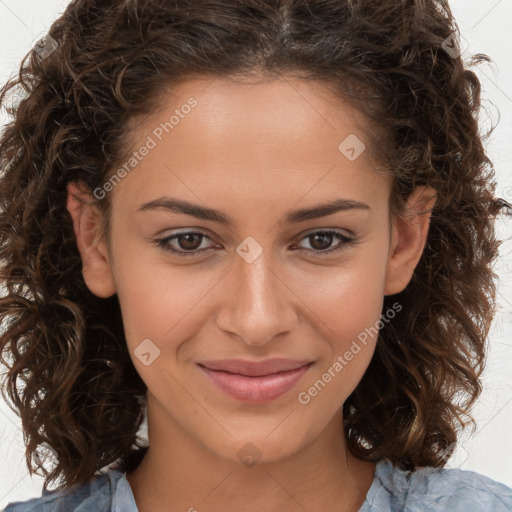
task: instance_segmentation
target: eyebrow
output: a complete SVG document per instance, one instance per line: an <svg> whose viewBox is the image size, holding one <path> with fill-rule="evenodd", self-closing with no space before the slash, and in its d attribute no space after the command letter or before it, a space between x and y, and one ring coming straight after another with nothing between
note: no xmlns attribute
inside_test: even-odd
<svg viewBox="0 0 512 512"><path fill-rule="evenodd" d="M189 215L201 219L220 223L224 225L232 225L232 220L229 215L224 212L189 202L185 200L167 197L162 197L141 205L137 210L143 212L157 210L168 210L172 212ZM286 222L291 223L298 223L307 220L319 218L333 214L337 212L357 209L370 210L370 206L362 202L349 199L340 198L308 208L295 209L288 212L285 217Z"/></svg>

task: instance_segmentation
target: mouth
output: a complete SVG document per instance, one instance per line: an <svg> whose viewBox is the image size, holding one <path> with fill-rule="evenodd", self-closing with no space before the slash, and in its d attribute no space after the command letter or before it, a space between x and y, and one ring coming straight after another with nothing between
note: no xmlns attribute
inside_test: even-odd
<svg viewBox="0 0 512 512"><path fill-rule="evenodd" d="M314 362L283 359L272 359L267 361L257 362L238 360L229 360L209 361L197 363L201 371L206 375L216 388L235 399L252 403L264 403L275 399L283 395L295 387Z"/></svg>

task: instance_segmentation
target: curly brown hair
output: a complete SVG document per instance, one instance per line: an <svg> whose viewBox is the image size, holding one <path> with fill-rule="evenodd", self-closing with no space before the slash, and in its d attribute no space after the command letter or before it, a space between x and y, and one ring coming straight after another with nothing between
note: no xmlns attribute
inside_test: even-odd
<svg viewBox="0 0 512 512"><path fill-rule="evenodd" d="M401 216L406 200L417 185L431 185L437 192L426 247L409 285L399 294L384 297L385 310L398 300L404 311L382 327L373 359L361 381L343 406L348 447L358 458L375 461L386 458L403 467L443 466L460 430L472 422L469 411L479 394L489 328L495 311L495 277L491 268L500 244L495 235L494 218L510 203L495 197L494 171L479 134L480 82L459 56L446 51L445 42L459 33L449 6L442 0L175 0L73 0L48 31L58 47L46 58L31 50L22 61L18 77L8 81L0 91L0 102L12 117L0 138L0 283L5 285L0 301L0 356L7 369L1 391L21 417L29 474L42 470L47 483L60 480L66 486L89 481L97 471L114 462L126 471L135 466L145 451L138 433L143 420L146 388L128 354L117 295L104 299L92 295L84 283L72 222L66 207L67 183L77 181L92 193L124 161L129 139L128 121L135 116L149 114L157 107L159 94L191 76L280 75L285 73L330 84L334 93L358 106L382 138L373 137L383 165L392 170L391 214ZM49 472L35 455L43 445L55 451L54 468ZM109 226L109 195L96 201ZM472 64L490 60L486 55L475 55Z"/></svg>

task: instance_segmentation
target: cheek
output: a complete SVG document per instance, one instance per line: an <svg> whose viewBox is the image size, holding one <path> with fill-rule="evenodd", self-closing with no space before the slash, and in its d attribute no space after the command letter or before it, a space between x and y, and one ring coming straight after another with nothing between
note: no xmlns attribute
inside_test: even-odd
<svg viewBox="0 0 512 512"><path fill-rule="evenodd" d="M322 295L316 297L311 305L313 310L318 312L317 331L327 343L329 350L322 350L323 355L314 374L304 382L297 394L297 400L305 409L305 414L313 415L320 424L328 422L332 416L342 405L355 388L363 376L372 358L379 334L379 322L382 312L383 301L382 286L383 281L382 272L371 272L367 266L364 273L355 270L343 272L341 276L331 279L322 286Z"/></svg>
<svg viewBox="0 0 512 512"><path fill-rule="evenodd" d="M374 325L381 315L384 297L386 254L380 245L366 248L358 252L356 256L350 258L337 267L324 268L320 271L304 273L295 290L297 295L301 296L306 304L318 318L317 325L323 326L322 330L326 339L330 340L333 351L342 351L347 343L354 339L366 328Z"/></svg>
<svg viewBox="0 0 512 512"><path fill-rule="evenodd" d="M322 313L322 317L332 333L336 338L333 342L340 350L350 340L355 339L361 331L373 324L381 313L383 302L382 284L383 280L381 275L374 275L368 267L362 271L355 269L351 272L347 272L338 278L334 278L329 281L328 289L324 289L322 301L317 307Z"/></svg>
<svg viewBox="0 0 512 512"><path fill-rule="evenodd" d="M318 369L301 388L302 395L298 396L300 404L313 403L317 414L325 415L325 419L333 412L333 408L340 407L360 381L373 355L379 332L379 321L383 312L386 254L387 246L383 237L380 244L376 241L358 253L357 257L351 258L337 268L331 268L326 272L309 278L301 284L301 292L308 306L314 313L310 318L315 320L316 330L327 343Z"/></svg>
<svg viewBox="0 0 512 512"><path fill-rule="evenodd" d="M380 289L380 282L370 278L368 274L362 275L346 273L343 278L330 280L329 288L324 289L322 300L314 306L315 310L320 312L319 316L322 322L317 324L322 331L324 338L329 345L330 353L322 362L321 372L329 371L329 374L324 376L326 381L335 380L333 388L337 388L340 397L344 400L362 376L371 359L378 335L378 322L382 311L383 301L383 296ZM334 375L344 375L334 379Z"/></svg>
<svg viewBox="0 0 512 512"><path fill-rule="evenodd" d="M171 266L148 266L146 271L140 272L144 268L139 261L133 260L118 272L118 292L128 344L134 346L146 338L154 339L158 345L165 339L167 344L170 339L181 339L187 336L187 332L192 331L198 322L202 311L206 303L205 298L218 281L218 277L210 272L197 269L172 268Z"/></svg>
<svg viewBox="0 0 512 512"><path fill-rule="evenodd" d="M186 335L184 328L189 328L199 309L204 305L206 296L215 286L220 277L207 266L171 263L164 252L160 253L153 245L143 239L142 235L129 230L129 226L124 225L119 227L116 233L121 243L114 246L113 265L112 270L123 317L123 322L128 345L132 351L142 340L149 338L160 346L164 340L181 339L180 332Z"/></svg>

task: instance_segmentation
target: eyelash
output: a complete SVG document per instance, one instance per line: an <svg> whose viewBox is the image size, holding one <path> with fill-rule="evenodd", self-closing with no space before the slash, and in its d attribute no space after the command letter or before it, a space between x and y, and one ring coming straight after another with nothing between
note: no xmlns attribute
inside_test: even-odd
<svg viewBox="0 0 512 512"><path fill-rule="evenodd" d="M312 252L316 255L331 254L341 251L356 243L356 239L348 236L336 231L330 230L320 230L307 233L299 242L315 235L331 235L343 243L338 247L334 249L322 250L323 251L308 249L300 249L301 251ZM198 250L197 249L193 252L178 251L171 248L169 244L171 240L187 235L200 235L204 238L210 239L205 233L193 231L189 231L176 234L160 239L153 240L157 246L180 257L187 257L196 256L202 252L203 252L213 249L213 248Z"/></svg>

